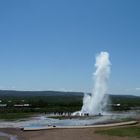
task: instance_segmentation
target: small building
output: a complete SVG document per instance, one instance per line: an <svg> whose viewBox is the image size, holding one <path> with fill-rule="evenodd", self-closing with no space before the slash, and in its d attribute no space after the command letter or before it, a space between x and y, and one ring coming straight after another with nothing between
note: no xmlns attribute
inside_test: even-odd
<svg viewBox="0 0 140 140"><path fill-rule="evenodd" d="M29 107L31 105L29 104L24 104L24 107Z"/></svg>
<svg viewBox="0 0 140 140"><path fill-rule="evenodd" d="M29 107L31 105L29 104L15 104L14 107Z"/></svg>
<svg viewBox="0 0 140 140"><path fill-rule="evenodd" d="M14 107L24 107L24 105L22 104L15 104Z"/></svg>
<svg viewBox="0 0 140 140"><path fill-rule="evenodd" d="M0 107L7 107L7 104L0 104Z"/></svg>

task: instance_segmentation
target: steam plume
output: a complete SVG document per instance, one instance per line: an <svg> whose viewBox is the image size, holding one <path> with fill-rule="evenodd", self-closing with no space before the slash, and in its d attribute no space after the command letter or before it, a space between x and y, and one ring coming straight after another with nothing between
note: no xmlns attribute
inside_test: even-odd
<svg viewBox="0 0 140 140"><path fill-rule="evenodd" d="M107 52L101 52L96 58L96 62L95 64L96 70L93 74L94 82L94 86L93 91L91 95L87 94L85 94L83 101L83 106L80 112L81 114L88 113L91 115L96 115L102 113L103 113L104 109L106 106L107 102L107 98L105 96L107 92L107 82L109 78L110 72L110 68L111 64L109 58L109 53Z"/></svg>

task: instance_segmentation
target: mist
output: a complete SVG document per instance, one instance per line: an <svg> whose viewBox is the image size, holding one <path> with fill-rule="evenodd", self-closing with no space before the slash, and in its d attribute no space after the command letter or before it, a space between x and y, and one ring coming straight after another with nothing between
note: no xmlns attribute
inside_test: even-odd
<svg viewBox="0 0 140 140"><path fill-rule="evenodd" d="M106 96L108 88L107 84L108 82L109 77L111 69L111 63L109 59L109 53L107 52L102 52L96 56L96 61L95 66L96 70L93 74L94 85L93 86L93 90L91 94L85 94L83 100L83 105L81 111L80 110L81 114L89 113L87 114L94 115L103 114L107 104L108 100L108 98Z"/></svg>

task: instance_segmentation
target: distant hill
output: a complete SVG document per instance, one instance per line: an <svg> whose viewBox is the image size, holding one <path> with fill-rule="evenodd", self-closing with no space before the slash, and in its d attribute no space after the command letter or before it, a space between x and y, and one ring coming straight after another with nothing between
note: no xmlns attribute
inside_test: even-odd
<svg viewBox="0 0 140 140"><path fill-rule="evenodd" d="M80 109L82 105L84 93L80 92L71 92L53 91L23 91L5 90L0 90L0 99L1 99L3 103L7 103L10 100L14 101L12 102L18 103L22 101L23 100L28 103L31 103L33 107L38 107L38 105L43 106L50 105L61 108L63 105L64 109L66 107L77 107L73 111ZM109 104L121 104L121 107L116 109L125 110L129 110L131 106L132 107L140 107L140 98L139 96L127 95L106 95L109 96L110 101ZM113 107L114 111L116 108L114 109Z"/></svg>
<svg viewBox="0 0 140 140"><path fill-rule="evenodd" d="M0 96L14 96L18 97L23 96L84 96L84 93L82 92L72 92L56 91L24 91L8 90L0 90ZM140 100L140 96L126 95L109 95L110 98L115 99L115 98L120 99L125 99L123 98L132 99L139 98Z"/></svg>
<svg viewBox="0 0 140 140"><path fill-rule="evenodd" d="M56 91L23 91L9 90L0 90L0 96L17 96L15 97L24 96L83 96L84 93L80 92L70 92Z"/></svg>
<svg viewBox="0 0 140 140"><path fill-rule="evenodd" d="M140 99L140 96L130 95L109 95L113 98L117 98L122 99L126 98L129 99L133 99L137 98Z"/></svg>

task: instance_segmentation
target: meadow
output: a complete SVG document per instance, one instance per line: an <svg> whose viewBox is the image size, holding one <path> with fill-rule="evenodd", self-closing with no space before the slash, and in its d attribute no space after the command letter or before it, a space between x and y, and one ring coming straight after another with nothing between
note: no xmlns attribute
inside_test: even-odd
<svg viewBox="0 0 140 140"><path fill-rule="evenodd" d="M24 92L18 93L17 90L14 94L13 90L11 93L9 90L8 94L6 90L6 95L4 91L3 94L0 94L0 98L1 102L0 105L2 104L6 104L6 107L0 107L0 119L16 119L20 118L29 117L35 114L44 113L44 114L51 113L61 113L59 114L66 113L71 113L81 109L83 100L83 93L74 93L56 92L52 92L50 91L46 93L45 92L37 93L39 92L31 93L33 92L22 93ZM135 109L139 110L140 106L140 97L135 96L119 95L108 95L110 99L109 110L110 111L126 111ZM23 104L27 105L28 104L30 106L14 106L17 105L25 105ZM120 106L116 106L116 104L120 104Z"/></svg>
<svg viewBox="0 0 140 140"><path fill-rule="evenodd" d="M103 130L96 130L95 132L102 135L116 136L123 137L127 137L125 136L130 137L131 137L135 138L133 137L140 138L140 125L136 125L138 126L130 126L124 127L114 128Z"/></svg>

